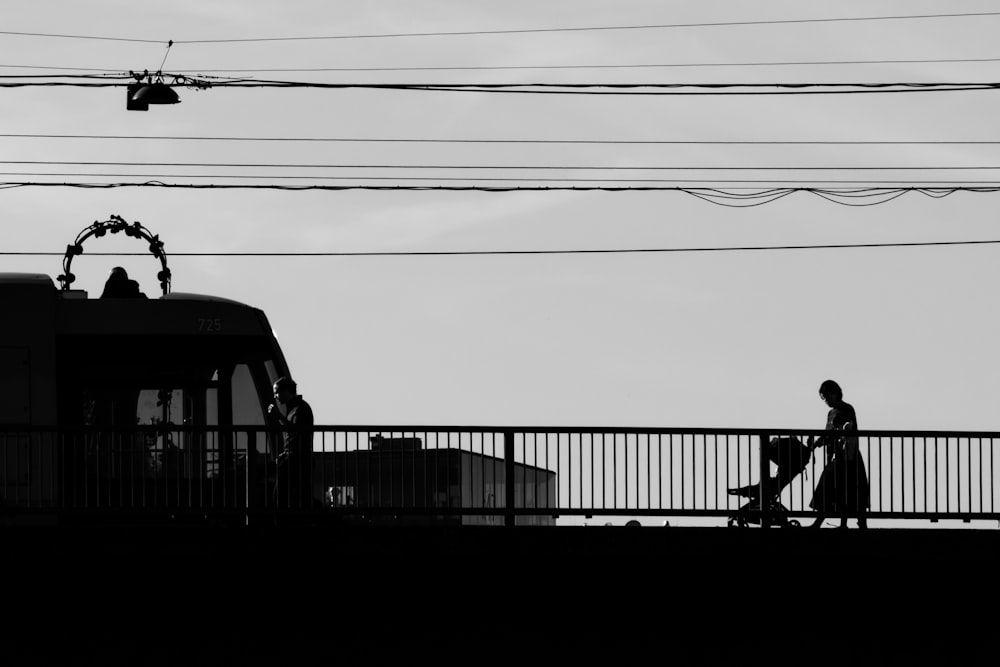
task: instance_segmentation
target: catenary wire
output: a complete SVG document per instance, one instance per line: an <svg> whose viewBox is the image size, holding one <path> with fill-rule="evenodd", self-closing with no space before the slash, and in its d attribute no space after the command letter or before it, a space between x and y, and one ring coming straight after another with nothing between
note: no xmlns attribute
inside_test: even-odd
<svg viewBox="0 0 1000 667"><path fill-rule="evenodd" d="M918 166L908 165L886 166L715 166L680 165L673 166L655 165L625 166L621 165L508 165L438 164L292 163L163 162L141 161L58 161L36 160L0 160L0 164L14 165L18 164L52 166L124 166L147 167L187 167L273 169L386 169L409 170L530 171L987 171L1000 169L1000 165L938 165Z"/></svg>
<svg viewBox="0 0 1000 667"><path fill-rule="evenodd" d="M473 255L539 255L568 254L621 254L754 251L813 250L889 248L922 247L965 246L1000 244L1000 240L963 240L957 241L903 242L787 245L698 247L662 248L621 248L525 250L435 251L381 251L251 252L170 252L170 257L335 257L366 256L450 256ZM63 256L64 253L38 251L0 251L1 256ZM123 257L130 256L145 256L149 253L129 252L88 252L86 255Z"/></svg>
<svg viewBox="0 0 1000 667"><path fill-rule="evenodd" d="M266 137L187 135L118 135L96 134L0 133L0 138L90 139L99 140L147 140L202 141L267 142L323 142L370 143L488 144L560 144L583 145L593 144L610 145L1000 145L1000 140L656 140L544 139L408 138L386 138L320 137Z"/></svg>

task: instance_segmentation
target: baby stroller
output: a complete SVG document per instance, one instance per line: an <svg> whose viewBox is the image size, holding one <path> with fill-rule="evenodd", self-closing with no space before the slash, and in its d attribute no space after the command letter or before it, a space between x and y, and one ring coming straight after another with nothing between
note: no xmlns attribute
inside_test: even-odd
<svg viewBox="0 0 1000 667"><path fill-rule="evenodd" d="M795 437L771 438L766 447L766 456L769 461L777 465L777 474L769 478L768 492L772 495L766 499L766 510L773 525L784 527L798 527L800 522L788 518L789 510L779 502L780 494L793 479L805 470L811 458L812 450ZM729 489L728 494L749 498L748 502L729 518L729 526L745 527L749 524L759 524L761 521L760 484L752 484L742 487Z"/></svg>

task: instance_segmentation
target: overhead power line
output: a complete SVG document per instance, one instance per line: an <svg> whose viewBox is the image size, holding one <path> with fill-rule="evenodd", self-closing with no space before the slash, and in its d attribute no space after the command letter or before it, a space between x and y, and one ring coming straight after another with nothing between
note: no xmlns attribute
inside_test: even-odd
<svg viewBox="0 0 1000 667"><path fill-rule="evenodd" d="M811 179L775 179L675 178L648 178L624 176L616 178L601 177L473 176L412 176L336 175L242 174L218 172L206 173L173 173L89 172L48 172L0 171L0 176L45 177L161 179L205 178L243 180L298 180L361 181L428 182L471 182L480 183L507 182L530 183L614 183L620 185L650 183L712 183L716 184L739 183L852 183L872 185L877 184L931 184L926 180L909 180ZM981 183L978 181L960 181L961 184ZM1000 181L992 180L984 182L992 183Z"/></svg>
<svg viewBox="0 0 1000 667"><path fill-rule="evenodd" d="M325 176L258 176L218 174L170 174L60 173L0 172L0 176L41 177L58 178L70 177L95 179L124 178L151 180L121 182L93 181L64 183L54 182L0 182L0 189L36 185L86 188L139 187L143 186L212 189L329 190L433 190L506 192L521 191L657 191L681 191L717 204L744 207L768 203L798 191L806 191L839 204L854 206L869 206L887 202L911 191L918 191L927 196L941 198L959 190L989 191L1000 185L997 181L976 182L828 181L791 181L777 182L757 180L664 179L539 178L383 177ZM199 185L163 182L168 178L251 180L322 181L351 182L351 185L289 185L270 183L250 184L216 183ZM779 185L761 193L762 185ZM466 183L461 186L443 184ZM844 189L849 183L854 189ZM755 185L750 188L739 183Z"/></svg>
<svg viewBox="0 0 1000 667"><path fill-rule="evenodd" d="M91 181L66 183L48 181L40 183L0 183L0 187L26 187L30 185L64 185L68 187L113 187L144 186L230 189L319 190L377 189L386 190L473 190L496 191L571 190L578 191L677 190L714 200L728 198L745 202L752 199L764 197L776 199L792 193L792 184L809 184L809 187L794 186L794 190L806 191L856 206L884 203L879 201L861 203L845 201L841 199L869 197L887 200L901 196L907 190L921 190L929 196L945 196L958 189L995 187L1000 181L969 182L883 181L783 181L696 179L648 179L485 177L407 177L299 176L208 174L55 173L0 172L0 176L106 179L116 178L143 179L124 182ZM351 185L324 186L263 183L250 185L218 182L200 185L164 182L164 179L224 179L228 181L302 181L351 182ZM745 192L757 190L764 185L780 185L775 194L761 195ZM857 188L868 185L863 194L848 193L843 188L846 184ZM931 194L932 189L940 189L945 194ZM833 188L837 187L835 194L822 193ZM447 186L446 184L465 183L461 186Z"/></svg>
<svg viewBox="0 0 1000 667"><path fill-rule="evenodd" d="M1000 145L1000 140L698 140L686 139L680 140L602 139L547 139L417 138L333 137L305 137L301 136L271 137L187 135L125 135L89 134L10 133L0 133L0 138L33 138L58 139L204 141L243 142L329 142L358 143L416 143L439 144L556 144L579 145L595 144L600 145L908 145Z"/></svg>
<svg viewBox="0 0 1000 667"><path fill-rule="evenodd" d="M568 95L639 95L646 96L669 95L814 95L871 94L992 90L1000 88L999 82L939 82L813 83L608 83L474 83L453 84L427 83L334 83L241 79L243 80L198 81L198 88L232 88L321 89L340 90L355 89L403 91ZM105 77L89 77L83 75L75 78L101 78L101 81L52 81L22 80L8 81L0 75L0 88L39 87L78 87L89 88L122 87L129 85L123 81L132 77L120 76L121 82L111 82ZM173 86L194 85L185 76L163 73L165 77L175 76L185 80ZM33 79L45 77L27 77Z"/></svg>
<svg viewBox="0 0 1000 667"><path fill-rule="evenodd" d="M226 68L206 67L175 70L175 74L195 75L210 72L222 72L243 74L252 73L382 72L421 71L488 71L622 69L687 68L732 67L834 66L901 64L956 64L1000 62L1000 58L957 58L939 59L888 59L866 60L808 61L714 62L676 63L600 64L570 65L509 65L487 66L410 66L388 67L298 67L276 68ZM102 72L107 73L122 73L121 68L96 68L25 65L0 65L0 68Z"/></svg>
<svg viewBox="0 0 1000 667"><path fill-rule="evenodd" d="M58 33L47 33L0 31L0 35L71 39L77 39L166 44L171 41L175 44L207 44L292 41L434 37L493 35L634 30L700 28L810 24L823 23L940 19L990 17L1000 15L1000 12L967 12L963 13L948 13L899 15L761 20L702 22L596 26L581 26L538 28L380 33L313 36L171 40L162 39L158 40Z"/></svg>
<svg viewBox="0 0 1000 667"><path fill-rule="evenodd" d="M11 69L59 70L74 71L81 71L125 74L121 68L93 68L74 66L50 66L30 65L18 64L20 65L2 64L0 68Z"/></svg>
<svg viewBox="0 0 1000 667"><path fill-rule="evenodd" d="M462 92L534 94L642 95L761 95L885 93L915 92L943 92L997 89L1000 82L937 82L815 83L633 83L571 83L411 84L387 83L383 84L319 83L249 79L213 83L213 87L306 88L337 89L414 90L446 92Z"/></svg>
<svg viewBox="0 0 1000 667"><path fill-rule="evenodd" d="M642 192L669 191L685 193L715 204L737 207L757 206L772 202L798 192L806 192L838 204L854 206L869 206L887 202L909 193L917 193L934 198L942 198L958 192L1000 193L1000 182L992 182L987 185L956 184L946 187L936 187L926 184L917 186L893 187L883 184L876 187L847 189L835 189L816 186L786 186L748 192L708 187L703 181L697 186L637 186L633 185L569 186L399 185L379 185L365 184L331 185L223 184L166 183L159 181L102 183L80 182L0 181L0 189L27 187L69 187L87 189L109 189L129 187L149 187L210 190L245 189L300 191L343 191L356 190L389 191L510 192L540 192L563 191L586 192ZM746 181L751 184L761 181Z"/></svg>
<svg viewBox="0 0 1000 667"><path fill-rule="evenodd" d="M49 82L47 81L38 81L41 79L67 79L95 81L123 80L135 78L119 72L109 74L108 73L100 74L49 74L45 75L37 74L12 75L6 74L0 74L0 81L14 80L14 84L23 81L27 85L36 85Z"/></svg>
<svg viewBox="0 0 1000 667"><path fill-rule="evenodd" d="M524 250L436 251L375 251L259 252L171 252L170 257L212 257L216 258L257 257L351 257L396 256L459 256L482 255L533 255L610 254L673 253L708 252L758 251L855 249L960 246L967 246L1000 244L1000 240L964 240L959 241L903 242L748 246L696 247L664 248L621 248ZM64 256L62 252L20 251L0 251L0 256ZM127 252L88 252L87 255L120 257L135 256L145 256L149 253Z"/></svg>
<svg viewBox="0 0 1000 667"><path fill-rule="evenodd" d="M192 167L201 168L342 169L443 170L494 171L986 171L1000 169L1000 165L894 165L886 166L848 165L819 166L805 165L756 166L722 165L703 166L695 165L495 165L473 164L425 164L307 163L192 162L115 161L0 160L0 164L18 165L74 166Z"/></svg>
<svg viewBox="0 0 1000 667"><path fill-rule="evenodd" d="M766 185L803 191L829 187L867 187L873 189L905 188L911 190L923 190L937 188L977 191L1000 186L1000 179L948 181L938 180L788 179L621 179L578 179L582 182L602 182L619 184L613 187L540 186L536 187L526 186L494 187L475 185L460 186L394 185L369 185L362 183L347 185L292 185L267 183L247 184L212 183L208 184L172 183L153 180L112 183L39 181L35 182L0 182L0 187L56 186L69 187L156 187L206 189L346 190L355 189L394 190L478 190L487 191L612 190L617 191L640 190L687 190L699 184L705 187L717 186L732 189L757 189ZM398 182L423 181L472 181L476 182L511 181L526 183L543 182L571 182L576 179L513 178L383 177L353 176L348 180L365 181L389 180ZM683 184L667 187L655 187L631 186L627 184L644 182ZM102 177L102 174L23 174L23 175L74 176ZM177 178L197 178L197 175L185 174ZM172 176L158 174L153 178L167 178ZM126 176L148 178L144 175L132 174ZM250 178L266 179L265 175ZM219 179L226 176L215 174ZM326 177L333 181L337 177Z"/></svg>

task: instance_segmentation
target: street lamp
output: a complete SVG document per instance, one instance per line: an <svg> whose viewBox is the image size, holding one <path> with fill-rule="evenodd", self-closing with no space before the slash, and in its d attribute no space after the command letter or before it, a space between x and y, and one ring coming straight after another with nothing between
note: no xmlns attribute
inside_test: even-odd
<svg viewBox="0 0 1000 667"><path fill-rule="evenodd" d="M130 72L136 79L136 83L127 85L127 110L136 110L147 111L150 104L175 104L180 102L180 98L170 85L163 82L162 74L158 72L155 76L145 71L141 74ZM141 81L145 78L146 82Z"/></svg>

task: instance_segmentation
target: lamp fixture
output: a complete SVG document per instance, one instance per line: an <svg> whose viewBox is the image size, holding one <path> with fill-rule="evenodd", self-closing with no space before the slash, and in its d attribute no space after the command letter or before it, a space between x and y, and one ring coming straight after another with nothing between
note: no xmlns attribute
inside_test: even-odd
<svg viewBox="0 0 1000 667"><path fill-rule="evenodd" d="M130 71L129 73L136 81L127 85L127 98L126 109L131 110L147 111L150 104L175 104L181 101L174 89L178 86L183 86L196 89L206 89L212 86L209 81L181 75L169 75L172 79L170 83L165 83L162 71L158 71L154 74L150 74L147 69L140 73Z"/></svg>
<svg viewBox="0 0 1000 667"><path fill-rule="evenodd" d="M162 73L158 72L152 76L147 70L142 73L129 72L137 81L127 86L127 110L134 110L147 111L150 104L175 104L180 102L180 98L170 84L164 83Z"/></svg>

